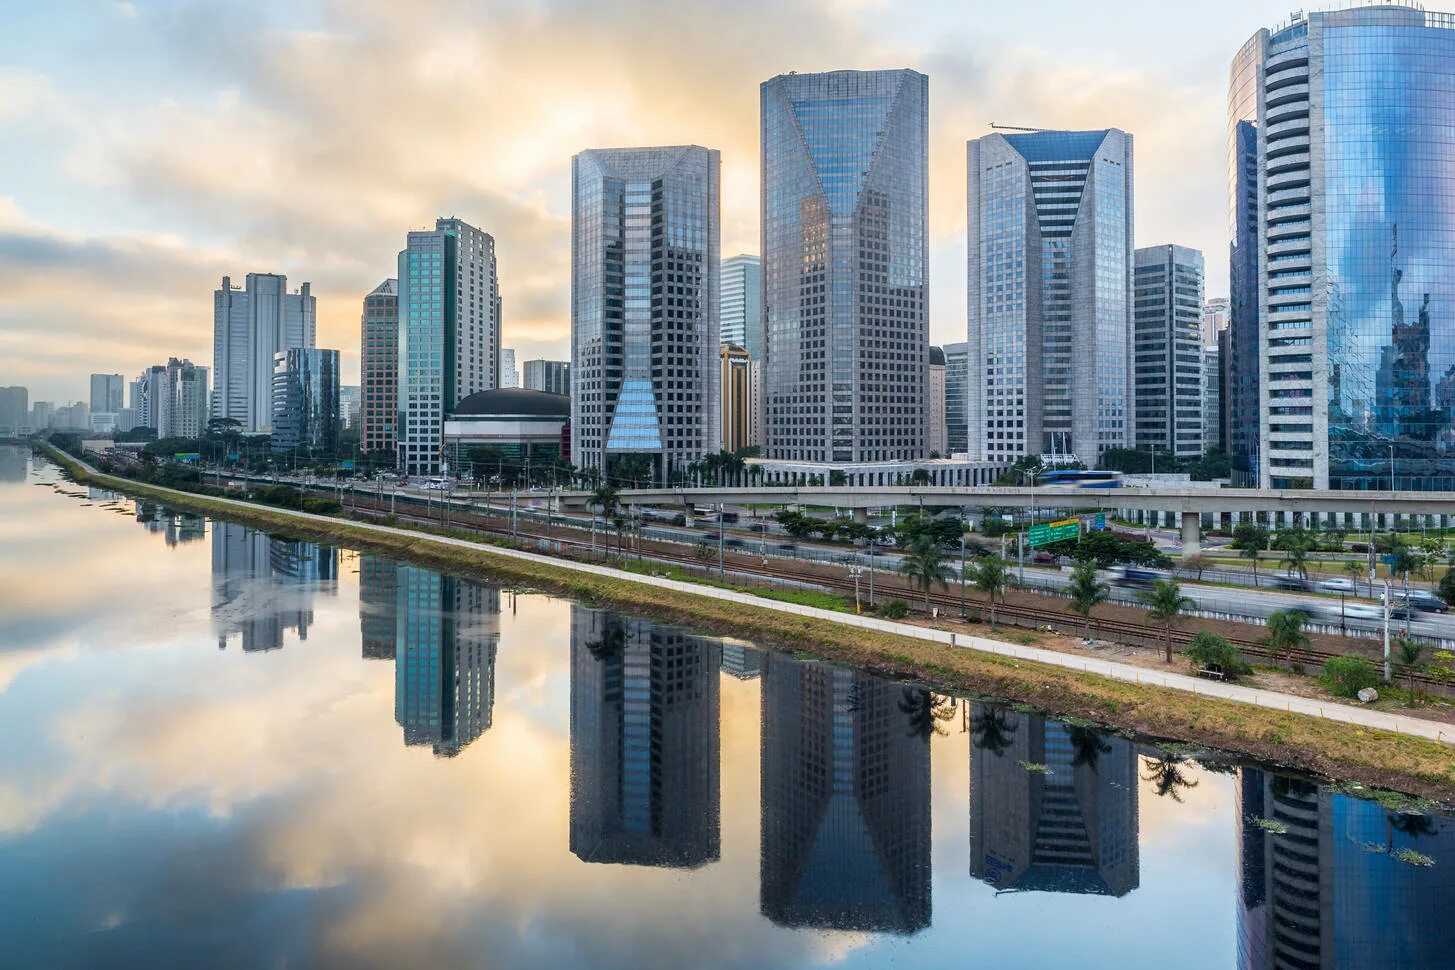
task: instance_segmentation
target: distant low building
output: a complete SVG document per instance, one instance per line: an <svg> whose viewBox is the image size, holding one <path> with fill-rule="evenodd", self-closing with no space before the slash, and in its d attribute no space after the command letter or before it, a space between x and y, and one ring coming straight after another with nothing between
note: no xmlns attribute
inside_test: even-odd
<svg viewBox="0 0 1455 970"><path fill-rule="evenodd" d="M443 432L445 459L451 471L463 469L470 460L471 449L492 448L504 457L518 460L528 458L543 465L557 461L569 454L570 398L565 396L518 388L481 391L464 398L445 419Z"/></svg>

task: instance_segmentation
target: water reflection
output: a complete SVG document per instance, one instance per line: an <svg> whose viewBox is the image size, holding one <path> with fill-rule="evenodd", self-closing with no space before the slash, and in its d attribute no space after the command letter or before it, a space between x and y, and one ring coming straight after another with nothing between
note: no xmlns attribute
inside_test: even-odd
<svg viewBox="0 0 1455 970"><path fill-rule="evenodd" d="M314 616L311 604L315 593L337 593L339 550L312 543L273 537L244 526L227 522L214 522L212 532L213 615L218 649L225 649L232 636L240 635L241 649L248 653L282 649L286 631L296 632L299 640L306 640ZM147 507L149 528L156 532L166 532L165 517L139 502L137 520L143 521L143 509Z"/></svg>
<svg viewBox="0 0 1455 970"><path fill-rule="evenodd" d="M494 700L496 655L499 636L499 590L439 574L432 570L402 565L397 568L397 638L395 642L395 720L403 728L405 745L431 744L436 756L453 757L490 727Z"/></svg>
<svg viewBox="0 0 1455 970"><path fill-rule="evenodd" d="M7 483L20 483L26 481L29 467L29 450L13 446L6 446L0 445L0 482Z"/></svg>

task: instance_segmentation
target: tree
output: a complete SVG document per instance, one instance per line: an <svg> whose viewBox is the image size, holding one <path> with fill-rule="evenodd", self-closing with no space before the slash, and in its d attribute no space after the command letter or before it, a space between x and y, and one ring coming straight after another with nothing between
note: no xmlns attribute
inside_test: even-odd
<svg viewBox="0 0 1455 970"><path fill-rule="evenodd" d="M1296 576L1302 581L1307 581L1307 562L1313 543L1309 535L1302 528L1297 527L1279 531L1272 544L1274 549L1283 552L1282 565L1290 576Z"/></svg>
<svg viewBox="0 0 1455 970"><path fill-rule="evenodd" d="M1104 739L1102 733L1093 728L1077 725L1068 725L1067 734L1073 751L1072 768L1085 766L1096 772L1099 755L1111 752L1112 748Z"/></svg>
<svg viewBox="0 0 1455 970"><path fill-rule="evenodd" d="M972 581L976 588L988 595L990 620L993 631L996 624L995 602L998 595L1002 597L1008 581L1008 571L1005 564L999 557L990 556L980 559L974 566L972 572Z"/></svg>
<svg viewBox="0 0 1455 970"><path fill-rule="evenodd" d="M987 751L996 757L1001 757L1013 742L1013 737L1019 725L1004 707L998 705L977 703L971 719L972 744L977 748Z"/></svg>
<svg viewBox="0 0 1455 970"><path fill-rule="evenodd" d="M1293 651L1307 647L1311 639L1302 631L1308 615L1302 611L1295 609L1275 611L1267 619L1268 633L1264 640L1270 649L1270 653L1275 659L1282 653L1291 669L1297 670L1299 665L1293 660Z"/></svg>
<svg viewBox="0 0 1455 970"><path fill-rule="evenodd" d="M1390 538L1386 554L1391 577L1401 577L1405 596L1405 602L1408 603L1409 581L1409 573L1419 567L1420 554L1410 543L1401 536L1394 534Z"/></svg>
<svg viewBox="0 0 1455 970"><path fill-rule="evenodd" d="M1345 561L1342 568L1353 584L1356 591L1358 582L1365 572L1365 564L1358 560L1350 559ZM1372 585L1371 587L1371 597L1372 595Z"/></svg>
<svg viewBox="0 0 1455 970"><path fill-rule="evenodd" d="M906 735L927 740L934 734L944 735L947 733L938 722L949 720L955 715L948 699L920 688L904 687L902 696L897 705L899 710L907 716L909 724Z"/></svg>
<svg viewBox="0 0 1455 970"><path fill-rule="evenodd" d="M1155 580L1152 589L1139 594L1139 599L1147 607L1149 619L1164 625L1165 633L1165 663L1172 663L1172 629L1181 613L1196 606L1195 602L1181 593L1180 586L1174 578L1167 580Z"/></svg>
<svg viewBox="0 0 1455 970"><path fill-rule="evenodd" d="M1182 568L1186 570L1194 572L1196 581L1201 581L1203 573L1205 570L1213 565L1213 561L1208 557L1200 554L1196 554L1185 558L1182 562Z"/></svg>
<svg viewBox="0 0 1455 970"><path fill-rule="evenodd" d="M930 612L930 587L936 583L947 590L949 581L953 576L945 551L929 535L916 538L906 554L901 558L898 569L899 573L915 582L923 590L926 614Z"/></svg>
<svg viewBox="0 0 1455 970"><path fill-rule="evenodd" d="M1071 609L1083 617L1083 636L1089 637L1089 619L1094 608L1108 599L1110 594L1110 587L1098 579L1095 561L1085 560L1076 564L1072 571L1068 591Z"/></svg>
<svg viewBox="0 0 1455 970"><path fill-rule="evenodd" d="M1234 528L1231 548L1239 551L1242 556L1251 560L1255 583L1257 585L1258 554L1268 545L1268 529L1254 523L1240 523Z"/></svg>
<svg viewBox="0 0 1455 970"><path fill-rule="evenodd" d="M1171 757L1162 758L1149 758L1147 764L1147 773L1142 776L1143 780L1153 783L1155 793L1160 797L1170 796L1176 802L1183 802L1179 790L1196 788L1199 780L1187 778L1178 759Z"/></svg>
<svg viewBox="0 0 1455 970"><path fill-rule="evenodd" d="M1230 680L1252 673L1252 669L1237 649L1225 639L1208 631L1200 631L1194 636L1185 653L1186 657L1194 669L1215 671Z"/></svg>
<svg viewBox="0 0 1455 970"><path fill-rule="evenodd" d="M1423 665L1422 656L1425 650L1425 644L1408 637L1399 637L1396 642L1398 647L1398 659L1400 666L1407 676L1408 684L1408 705L1413 707L1415 700L1415 688L1414 679L1415 675Z"/></svg>
<svg viewBox="0 0 1455 970"><path fill-rule="evenodd" d="M588 503L597 511L604 523L608 519L615 513L618 503L618 490L609 483L603 482L595 486ZM608 540L610 535L604 533ZM609 548L607 554L609 558Z"/></svg>

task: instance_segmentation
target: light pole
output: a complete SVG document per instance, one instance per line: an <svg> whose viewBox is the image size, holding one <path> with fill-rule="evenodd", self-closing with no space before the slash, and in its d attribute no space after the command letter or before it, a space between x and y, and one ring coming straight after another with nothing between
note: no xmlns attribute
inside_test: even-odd
<svg viewBox="0 0 1455 970"><path fill-rule="evenodd" d="M864 569L862 565L850 563L848 567L850 574L854 580L855 600L856 614L862 614L862 610L860 600L860 588L859 581Z"/></svg>
<svg viewBox="0 0 1455 970"><path fill-rule="evenodd" d="M725 575L724 556L724 504L720 502L718 505L718 522L719 526L718 547L719 568L720 576Z"/></svg>
<svg viewBox="0 0 1455 970"><path fill-rule="evenodd" d="M960 574L961 582L960 615L962 621L967 618L966 605L966 539L963 531L964 523L962 518L962 532L960 538Z"/></svg>

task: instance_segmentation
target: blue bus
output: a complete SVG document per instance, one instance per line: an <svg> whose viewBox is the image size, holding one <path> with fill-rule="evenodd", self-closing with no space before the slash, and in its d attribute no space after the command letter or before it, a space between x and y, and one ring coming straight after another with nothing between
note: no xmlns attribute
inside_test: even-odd
<svg viewBox="0 0 1455 970"><path fill-rule="evenodd" d="M1118 488L1123 486L1123 473L1116 471L1063 469L1046 471L1039 476L1038 485L1083 488Z"/></svg>

